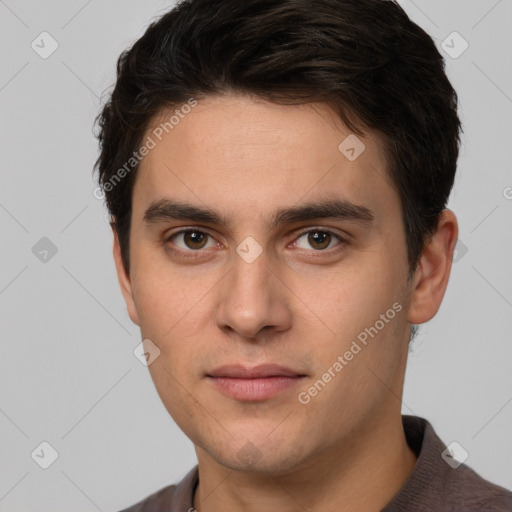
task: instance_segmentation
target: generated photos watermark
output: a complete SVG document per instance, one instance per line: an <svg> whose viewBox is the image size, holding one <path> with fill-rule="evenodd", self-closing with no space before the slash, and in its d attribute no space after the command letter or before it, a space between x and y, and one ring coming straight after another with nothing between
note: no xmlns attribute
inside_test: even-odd
<svg viewBox="0 0 512 512"><path fill-rule="evenodd" d="M336 360L322 375L316 382L305 391L301 391L298 396L299 402L304 405L308 404L312 398L318 395L334 377L340 373L349 363L368 343L369 337L373 339L403 308L402 304L395 302L385 313L380 315L379 319L371 326L366 328L357 335L357 340L353 340L350 347L343 355L339 355ZM364 346L359 346L358 341Z"/></svg>
<svg viewBox="0 0 512 512"><path fill-rule="evenodd" d="M173 115L171 115L167 121L160 123L157 127L152 130L151 134L147 136L144 142L137 151L133 152L131 157L103 184L103 187L98 186L93 190L93 194L96 199L104 199L105 192L109 192L136 167L149 152L157 146L158 142L162 141L164 134L170 133L191 110L198 104L197 100L193 98L189 98L187 102L182 105L179 109L175 109Z"/></svg>

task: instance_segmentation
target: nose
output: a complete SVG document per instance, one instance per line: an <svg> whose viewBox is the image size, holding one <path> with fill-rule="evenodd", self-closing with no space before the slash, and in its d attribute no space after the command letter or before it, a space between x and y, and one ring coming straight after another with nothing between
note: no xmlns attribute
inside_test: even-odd
<svg viewBox="0 0 512 512"><path fill-rule="evenodd" d="M233 266L224 280L220 283L216 316L216 320L218 327L225 331L235 332L247 339L257 340L263 334L268 335L270 330L281 331L287 330L291 326L290 292L275 265L270 266L270 262L264 250L255 260L245 259L237 253L234 256Z"/></svg>

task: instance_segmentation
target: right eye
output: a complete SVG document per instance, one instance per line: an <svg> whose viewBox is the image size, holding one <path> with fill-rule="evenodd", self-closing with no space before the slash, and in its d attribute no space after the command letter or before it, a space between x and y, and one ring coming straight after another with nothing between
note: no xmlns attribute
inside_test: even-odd
<svg viewBox="0 0 512 512"><path fill-rule="evenodd" d="M179 251L190 252L196 252L201 249L208 248L216 245L215 241L212 240L210 246L208 246L208 239L212 237L206 232L195 229L185 229L177 232L168 237L166 241L169 242L178 247ZM176 239L179 242L175 242Z"/></svg>

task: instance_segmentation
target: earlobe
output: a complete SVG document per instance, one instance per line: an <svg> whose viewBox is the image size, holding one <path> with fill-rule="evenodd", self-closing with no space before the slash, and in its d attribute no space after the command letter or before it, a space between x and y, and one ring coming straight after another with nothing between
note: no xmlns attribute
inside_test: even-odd
<svg viewBox="0 0 512 512"><path fill-rule="evenodd" d="M411 324L420 324L428 321L433 318L439 309L446 290L451 270L453 254L458 236L458 226L456 216L451 210L445 209L441 214L436 231L431 237L423 250L420 261L413 278L413 286L411 292L411 301L407 319Z"/></svg>
<svg viewBox="0 0 512 512"><path fill-rule="evenodd" d="M113 254L119 283L127 308L130 318L135 324L140 326L138 315L133 296L133 291L130 277L126 272L122 258L119 238L114 226L112 225L114 238L113 247Z"/></svg>

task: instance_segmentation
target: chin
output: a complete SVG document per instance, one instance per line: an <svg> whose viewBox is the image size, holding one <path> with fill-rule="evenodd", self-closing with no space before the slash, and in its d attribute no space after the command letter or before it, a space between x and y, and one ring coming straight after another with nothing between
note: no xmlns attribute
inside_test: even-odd
<svg viewBox="0 0 512 512"><path fill-rule="evenodd" d="M268 476L269 473L275 476L279 475L283 475L288 473L298 466L297 465L296 461L293 461L288 458L281 458L275 454L272 454L270 458L263 454L261 458L257 460L240 460L237 455L228 458L224 455L220 459L216 458L217 462L228 469L240 472L245 472L254 474L259 473L263 475Z"/></svg>
<svg viewBox="0 0 512 512"><path fill-rule="evenodd" d="M288 443L281 439L273 442L264 442L266 436L262 436L262 442L257 445L255 443L245 439L241 439L236 442L232 440L227 449L219 450L219 445L205 447L210 456L219 464L227 468L235 471L255 473L261 473L267 476L269 472L274 475L286 474L297 468L301 463L303 459L297 450L297 445L288 438Z"/></svg>

